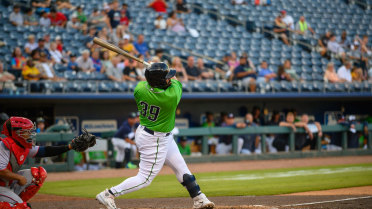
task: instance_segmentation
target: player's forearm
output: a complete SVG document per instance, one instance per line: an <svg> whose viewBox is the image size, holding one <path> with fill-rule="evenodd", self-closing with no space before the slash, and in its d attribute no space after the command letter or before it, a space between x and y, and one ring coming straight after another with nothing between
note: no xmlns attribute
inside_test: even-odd
<svg viewBox="0 0 372 209"><path fill-rule="evenodd" d="M35 157L47 157L56 156L64 153L70 150L71 148L71 146L69 145L64 145L60 146L45 146L39 147L39 149Z"/></svg>
<svg viewBox="0 0 372 209"><path fill-rule="evenodd" d="M22 176L18 174L14 173L7 169L3 169L5 170L1 170L0 173L0 177L1 179L10 180L18 180L22 178Z"/></svg>

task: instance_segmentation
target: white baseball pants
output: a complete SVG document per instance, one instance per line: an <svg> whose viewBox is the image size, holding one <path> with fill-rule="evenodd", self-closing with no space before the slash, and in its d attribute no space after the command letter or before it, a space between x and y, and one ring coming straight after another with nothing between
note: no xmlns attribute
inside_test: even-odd
<svg viewBox="0 0 372 209"><path fill-rule="evenodd" d="M174 140L172 134L166 136L166 133L156 132L155 131L153 136L145 131L143 126L139 126L136 132L135 140L140 156L139 171L137 175L129 178L124 181L118 185L113 187L110 189L116 197L121 195L135 191L145 187L149 185L162 168L164 163L171 167L176 175L178 181L182 183L184 174L191 174L191 173L178 149L177 145Z"/></svg>

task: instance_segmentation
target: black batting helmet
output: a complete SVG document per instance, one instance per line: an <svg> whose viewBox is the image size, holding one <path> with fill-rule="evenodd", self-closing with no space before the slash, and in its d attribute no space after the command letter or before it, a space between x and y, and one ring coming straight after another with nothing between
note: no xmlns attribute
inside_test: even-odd
<svg viewBox="0 0 372 209"><path fill-rule="evenodd" d="M150 86L156 88L166 89L166 88L171 84L167 82L167 79L172 78L176 73L176 71L172 69L169 69L168 65L162 62L158 63L152 63L150 67L146 69L145 74L146 79Z"/></svg>

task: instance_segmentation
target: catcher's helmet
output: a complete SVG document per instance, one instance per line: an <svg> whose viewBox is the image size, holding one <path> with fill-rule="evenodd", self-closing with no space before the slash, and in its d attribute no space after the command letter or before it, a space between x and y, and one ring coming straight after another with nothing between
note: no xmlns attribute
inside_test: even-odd
<svg viewBox="0 0 372 209"><path fill-rule="evenodd" d="M25 148L32 148L33 143L33 139L36 135L36 127L34 123L30 120L26 118L20 117L10 117L3 125L3 129L1 133L11 138L20 144Z"/></svg>
<svg viewBox="0 0 372 209"><path fill-rule="evenodd" d="M171 84L167 82L167 79L172 78L176 73L176 71L172 69L169 69L168 65L162 62L158 63L152 63L150 67L146 69L145 74L146 79L150 86L156 88L166 89L166 88Z"/></svg>

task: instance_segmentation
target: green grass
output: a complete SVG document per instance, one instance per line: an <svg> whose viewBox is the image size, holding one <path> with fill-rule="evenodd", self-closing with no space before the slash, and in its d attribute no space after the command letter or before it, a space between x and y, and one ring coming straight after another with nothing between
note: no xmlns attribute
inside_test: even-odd
<svg viewBox="0 0 372 209"><path fill-rule="evenodd" d="M285 169L277 169L246 171L220 172L206 173L195 174L202 191L208 194L208 196L230 196L253 195L272 195L308 191L312 191L359 186L372 185L372 164L357 164L355 165L344 165L321 167L312 167ZM111 178L107 179L102 179L49 182L44 184L39 193L67 196L73 196L93 198L98 193L105 189L123 182L124 178ZM188 193L178 182L175 175L162 175L156 177L150 186L135 192L121 196L121 198L148 198L171 197L187 197Z"/></svg>

